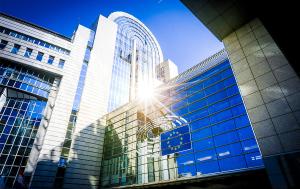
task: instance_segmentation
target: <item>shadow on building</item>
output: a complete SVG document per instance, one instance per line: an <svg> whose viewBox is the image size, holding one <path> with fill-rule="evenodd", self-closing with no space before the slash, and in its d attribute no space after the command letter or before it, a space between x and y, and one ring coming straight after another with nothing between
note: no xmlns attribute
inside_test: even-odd
<svg viewBox="0 0 300 189"><path fill-rule="evenodd" d="M31 181L30 180L30 176L25 174L25 182L30 183L30 188L34 189L41 188L87 188L95 189L99 187L100 171L102 156L102 151L103 147L101 143L103 142L104 133L103 126L101 126L99 121L96 122L98 123L89 125L82 129L78 132L73 134L72 149L70 150L69 161L62 162L60 158L63 143L59 146L57 146L50 151L49 155L45 155L38 159L45 159L38 162L37 166Z"/></svg>

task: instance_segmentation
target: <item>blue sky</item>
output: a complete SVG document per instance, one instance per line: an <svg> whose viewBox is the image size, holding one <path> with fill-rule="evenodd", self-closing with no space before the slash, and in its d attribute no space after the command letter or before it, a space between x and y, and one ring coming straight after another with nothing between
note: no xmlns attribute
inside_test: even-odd
<svg viewBox="0 0 300 189"><path fill-rule="evenodd" d="M171 59L179 68L179 72L182 72L198 63L202 60L214 54L223 48L223 44L215 38L211 32L178 0L0 0L0 11L38 25L64 35L70 37L79 23L88 27L95 21L99 14L101 14L107 17L111 12L118 11L123 11L133 15L143 22L154 34L161 46L165 59Z"/></svg>

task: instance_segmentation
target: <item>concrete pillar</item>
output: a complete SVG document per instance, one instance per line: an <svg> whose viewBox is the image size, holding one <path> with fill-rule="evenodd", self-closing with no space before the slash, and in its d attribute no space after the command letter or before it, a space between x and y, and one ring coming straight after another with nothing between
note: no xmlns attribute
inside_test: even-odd
<svg viewBox="0 0 300 189"><path fill-rule="evenodd" d="M242 96L250 119L271 181L274 188L286 188L293 187L293 178L298 177L292 174L290 169L283 164L290 164L282 158L286 154L297 154L300 150L300 82L299 78L283 54L259 19L254 19L226 37L223 41L227 52Z"/></svg>

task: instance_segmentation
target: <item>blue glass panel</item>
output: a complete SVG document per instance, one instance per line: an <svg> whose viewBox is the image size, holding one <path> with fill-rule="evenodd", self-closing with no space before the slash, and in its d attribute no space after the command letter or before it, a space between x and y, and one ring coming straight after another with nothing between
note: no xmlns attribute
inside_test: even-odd
<svg viewBox="0 0 300 189"><path fill-rule="evenodd" d="M208 112L207 108L203 108L205 109L201 109L196 111L189 115L188 114L189 120L194 120L202 118L206 116L208 116Z"/></svg>
<svg viewBox="0 0 300 189"><path fill-rule="evenodd" d="M212 162L208 162L200 163L196 165L197 169L197 174L199 175L203 174L207 174L211 173L220 172L219 166L217 161L210 161Z"/></svg>
<svg viewBox="0 0 300 189"><path fill-rule="evenodd" d="M193 78L187 81L190 83L195 82L196 82L203 79L203 75L199 75L197 76L196 76Z"/></svg>
<svg viewBox="0 0 300 189"><path fill-rule="evenodd" d="M237 157L233 157L222 159L219 161L219 164L222 171L225 171L237 169L247 168L247 166L245 160L243 156L235 156Z"/></svg>
<svg viewBox="0 0 300 189"><path fill-rule="evenodd" d="M226 100L224 101L222 101L217 103L210 106L209 109L210 114L212 114L216 112L220 111L229 107L230 107L230 105L228 101Z"/></svg>
<svg viewBox="0 0 300 189"><path fill-rule="evenodd" d="M188 106L181 108L175 111L174 110L174 114L180 116L188 113Z"/></svg>
<svg viewBox="0 0 300 189"><path fill-rule="evenodd" d="M183 155L189 154L193 152L193 149L188 149L190 150L187 150L179 152L178 153L180 156Z"/></svg>
<svg viewBox="0 0 300 189"><path fill-rule="evenodd" d="M193 131L194 130L210 125L210 121L209 118L203 118L205 119L198 120L191 123L190 124L190 125Z"/></svg>
<svg viewBox="0 0 300 189"><path fill-rule="evenodd" d="M200 108L202 108L206 106L207 104L205 99L201 100L189 105L189 111L192 112Z"/></svg>
<svg viewBox="0 0 300 189"><path fill-rule="evenodd" d="M234 119L235 121L236 127L238 128L243 127L249 125L250 125L250 123L247 115L243 115L243 116L238 117Z"/></svg>
<svg viewBox="0 0 300 189"><path fill-rule="evenodd" d="M246 111L243 105L244 104L240 105L239 105L232 108L232 112L233 116L237 116L245 113Z"/></svg>
<svg viewBox="0 0 300 189"><path fill-rule="evenodd" d="M207 149L214 147L214 143L212 138L207 138L209 139L200 140L202 141L193 142L193 147L194 151L199 151Z"/></svg>
<svg viewBox="0 0 300 189"><path fill-rule="evenodd" d="M231 96L239 93L238 87L235 85L226 89L228 97L229 96Z"/></svg>
<svg viewBox="0 0 300 189"><path fill-rule="evenodd" d="M228 133L220 135L214 137L215 145L218 146L227 145L225 144L233 143L239 141L239 139L236 133L237 132L231 132L229 133Z"/></svg>
<svg viewBox="0 0 300 189"><path fill-rule="evenodd" d="M207 99L207 103L210 104L214 103L215 102L223 99L227 97L226 90L222 91L221 91L208 97Z"/></svg>
<svg viewBox="0 0 300 189"><path fill-rule="evenodd" d="M216 93L216 92L221 90L224 86L222 82L220 82L216 84L206 89L205 88L205 93L207 96L211 94Z"/></svg>
<svg viewBox="0 0 300 189"><path fill-rule="evenodd" d="M196 169L194 165L191 165L187 166L182 166L178 168L178 171L179 177L188 177L195 176L196 174Z"/></svg>
<svg viewBox="0 0 300 189"><path fill-rule="evenodd" d="M254 138L254 135L252 130L250 126L249 127L243 128L238 130L238 135L239 133L240 140L244 140L252 138Z"/></svg>
<svg viewBox="0 0 300 189"><path fill-rule="evenodd" d="M179 93L172 96L173 99L175 100L179 100L185 98L187 96L187 92L185 91L183 91Z"/></svg>
<svg viewBox="0 0 300 189"><path fill-rule="evenodd" d="M245 153L254 152L258 151L258 146L255 140L256 139L249 139L251 140L242 141L242 144L243 150Z"/></svg>
<svg viewBox="0 0 300 189"><path fill-rule="evenodd" d="M204 97L205 96L204 91L201 91L193 95L188 97L188 102L191 103L200 99Z"/></svg>
<svg viewBox="0 0 300 189"><path fill-rule="evenodd" d="M179 108L183 106L186 106L187 104L187 100L181 100L171 105L171 109L174 110Z"/></svg>
<svg viewBox="0 0 300 189"><path fill-rule="evenodd" d="M213 134L215 135L219 134L235 129L235 127L234 120L227 120L229 121L223 122L213 126L212 129Z"/></svg>
<svg viewBox="0 0 300 189"><path fill-rule="evenodd" d="M208 150L200 152L195 154L195 159L197 163L201 163L214 160L217 160L216 153L214 149L210 150Z"/></svg>
<svg viewBox="0 0 300 189"><path fill-rule="evenodd" d="M219 158L226 158L232 156L234 156L242 154L242 148L240 143L235 143L233 144L232 144L224 146L217 148L216 149L217 153Z"/></svg>
<svg viewBox="0 0 300 189"><path fill-rule="evenodd" d="M197 84L188 89L188 94L192 94L199 91L203 89L203 83L197 83Z"/></svg>
<svg viewBox="0 0 300 189"><path fill-rule="evenodd" d="M234 96L229 99L231 107L232 106L237 105L243 103L242 99L240 95L235 95L237 96Z"/></svg>
<svg viewBox="0 0 300 189"><path fill-rule="evenodd" d="M14 86L16 88L20 88L21 84L21 82L17 81L16 82Z"/></svg>
<svg viewBox="0 0 300 189"><path fill-rule="evenodd" d="M248 167L254 167L261 166L265 165L263 163L261 154L258 152L254 152L256 153L246 154L245 157Z"/></svg>
<svg viewBox="0 0 300 189"><path fill-rule="evenodd" d="M232 114L230 110L231 109L227 110L226 110L211 116L210 119L210 120L212 124L223 121L232 117Z"/></svg>
<svg viewBox="0 0 300 189"><path fill-rule="evenodd" d="M206 138L212 136L211 128L204 128L206 129L202 129L192 133L192 140L194 140L192 141L201 139Z"/></svg>
<svg viewBox="0 0 300 189"><path fill-rule="evenodd" d="M220 74L221 76L222 74L222 78L225 78L230 76L233 75L232 69L230 68L228 69L227 69Z"/></svg>
<svg viewBox="0 0 300 189"><path fill-rule="evenodd" d="M218 75L215 75L209 78L210 82L211 83L215 83L221 80L222 79L221 74L216 74Z"/></svg>
<svg viewBox="0 0 300 189"><path fill-rule="evenodd" d="M176 160L178 167L186 165L194 164L195 163L194 160L194 154L187 154L189 155L180 156L176 158Z"/></svg>
<svg viewBox="0 0 300 189"><path fill-rule="evenodd" d="M230 86L234 84L236 84L234 77L232 77L225 79L223 82L224 86Z"/></svg>

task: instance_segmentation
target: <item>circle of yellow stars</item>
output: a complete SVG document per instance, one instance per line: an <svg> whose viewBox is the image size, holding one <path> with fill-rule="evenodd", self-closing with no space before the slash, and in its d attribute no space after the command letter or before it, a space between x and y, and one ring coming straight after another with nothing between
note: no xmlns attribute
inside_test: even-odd
<svg viewBox="0 0 300 189"><path fill-rule="evenodd" d="M172 150L176 150L180 148L183 143L182 140L183 142L183 137L181 137L179 138L180 142L179 145L175 146L172 147L170 143L170 140L169 140L173 135L177 135L180 133L177 131L175 132L174 130L169 136L167 139L168 141L167 142L168 148L170 148Z"/></svg>

